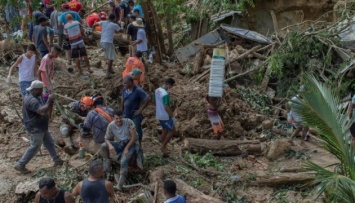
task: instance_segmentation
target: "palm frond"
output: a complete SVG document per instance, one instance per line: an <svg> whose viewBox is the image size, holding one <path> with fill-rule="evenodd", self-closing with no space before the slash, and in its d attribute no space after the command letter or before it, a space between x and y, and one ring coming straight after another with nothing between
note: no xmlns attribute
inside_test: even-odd
<svg viewBox="0 0 355 203"><path fill-rule="evenodd" d="M325 149L337 157L342 165L342 175L349 176L351 179L355 179L355 156L353 148L349 143L350 143L349 129L352 123L349 119L349 115L336 108L339 102L339 98L335 94L335 93L319 82L312 76L308 74L304 74L302 83L306 86L306 91L300 94L301 102L296 105L296 112L301 116L304 123L317 131L322 139L325 141Z"/></svg>
<svg viewBox="0 0 355 203"><path fill-rule="evenodd" d="M316 172L316 179L310 184L316 184L318 191L318 198L324 191L327 195L327 201L332 202L352 203L355 202L355 182L349 178L345 176L337 174L325 169L317 164L311 162L307 162L305 166L310 169Z"/></svg>

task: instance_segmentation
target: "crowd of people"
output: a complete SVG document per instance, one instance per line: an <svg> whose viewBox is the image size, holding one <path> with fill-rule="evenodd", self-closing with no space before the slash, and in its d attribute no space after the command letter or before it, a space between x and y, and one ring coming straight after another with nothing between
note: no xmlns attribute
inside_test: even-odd
<svg viewBox="0 0 355 203"><path fill-rule="evenodd" d="M90 29L101 32L101 37L100 44L105 53L107 61L107 69L105 78L109 79L114 76L113 63L117 60L116 52L116 48L114 44L114 37L115 33L124 32L127 34L127 38L130 42L129 51L130 49L130 56L134 56L136 51L140 51L143 57L148 58L148 41L146 35L145 20L144 22L142 7L131 0L118 0L119 4L111 0L108 3L112 11L108 14L104 11L88 13L87 18L85 10L79 0L72 0L61 4L58 10L52 0L44 0L38 5L33 5L30 0L25 0L17 5L12 5L11 1L7 1L7 4L3 6L6 19L14 32L19 30L28 31L28 39L34 43L41 60L50 52L52 47L55 46L65 51L68 71L73 73L72 63L74 62L78 76L83 73L81 67L85 64L89 73L93 72L90 68L90 61L87 55L86 47L84 42L86 37L85 30ZM17 24L16 17L22 17L21 25ZM54 42L54 35L58 36L56 42Z"/></svg>
<svg viewBox="0 0 355 203"><path fill-rule="evenodd" d="M57 153L54 141L49 130L49 122L56 96L53 92L56 77L55 70L55 59L61 56L63 49L66 56L69 72L74 72L70 68L71 62L75 63L78 74L82 74L82 67L87 67L88 72L92 74L85 44L85 27L101 32L100 45L104 52L107 60L107 67L106 78L111 78L117 73L112 69L117 57L114 41L114 33L127 32L127 39L131 42L130 55L125 64L125 68L122 74L123 86L119 109L113 109L107 106L101 93L95 92L76 101L69 103L62 114L60 133L65 143L64 152L70 155L77 153L79 146L72 140L72 136L76 130L80 131L80 143L86 151L96 155L97 159L90 164L88 178L78 184L71 193L57 188L53 179L43 178L39 184L39 191L34 202L74 202L74 196L81 196L85 203L90 202L108 202L113 196L113 188L123 191L129 167L133 166L143 169L143 157L142 144L143 134L142 125L144 109L153 102L156 107L156 117L162 128L162 133L160 137L162 156L169 155L168 144L176 132L175 126L176 122L170 100L169 91L175 84L174 79L168 78L162 81L162 86L156 89L152 98L143 88L147 70L143 58L148 56L148 46L142 9L131 0L118 3L111 1L107 2L112 10L108 15L105 11L90 13L85 20L85 11L79 0L75 0L61 4L59 11L51 0L43 1L38 7L31 5L31 1L27 0L22 3L28 6L22 12L22 26L13 26L13 32L17 29L28 30L28 36L32 43L28 45L25 53L20 56L10 68L7 79L7 83L12 83L12 73L18 67L20 90L23 101L23 123L31 144L13 168L23 174L32 173L25 167L39 151L42 145L47 149L54 163L55 167L63 165L63 161ZM184 198L176 194L176 184L171 181L166 181L164 185L164 194L169 199L165 202L185 202ZM111 182L104 179L104 174L108 175L117 171L119 166L119 178L115 186ZM18 9L7 2L5 13L13 12L9 16L13 17ZM36 62L37 54L40 58L40 63Z"/></svg>

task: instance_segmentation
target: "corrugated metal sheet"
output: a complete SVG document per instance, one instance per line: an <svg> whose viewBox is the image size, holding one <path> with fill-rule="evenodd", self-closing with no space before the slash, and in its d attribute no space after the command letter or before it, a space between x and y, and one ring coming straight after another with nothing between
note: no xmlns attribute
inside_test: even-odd
<svg viewBox="0 0 355 203"><path fill-rule="evenodd" d="M195 43L214 44L222 41L218 32L216 31L218 30L215 30L211 32L192 42L184 47L177 50L176 53L177 58L181 64L182 63L189 61L191 57L196 55L200 49L198 45L195 45Z"/></svg>

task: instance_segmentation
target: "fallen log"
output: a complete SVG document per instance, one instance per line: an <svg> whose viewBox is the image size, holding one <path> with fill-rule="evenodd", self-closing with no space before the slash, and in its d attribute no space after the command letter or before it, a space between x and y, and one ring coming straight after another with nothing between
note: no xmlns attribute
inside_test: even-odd
<svg viewBox="0 0 355 203"><path fill-rule="evenodd" d="M192 203L199 203L203 202L214 203L223 203L225 202L221 200L210 196L206 195L200 191L192 187L180 179L174 179L175 184L176 182L178 193L186 197L187 202Z"/></svg>
<svg viewBox="0 0 355 203"><path fill-rule="evenodd" d="M201 154L205 153L210 152L214 155L227 156L233 156L240 155L244 153L253 154L259 154L262 152L261 147L260 141L258 140L237 141L233 140L221 140L215 141L217 140L200 139L190 138L186 138L184 141L184 148L188 150L193 153L201 153Z"/></svg>
<svg viewBox="0 0 355 203"><path fill-rule="evenodd" d="M268 175L256 176L256 180L249 183L249 185L261 186L278 187L286 185L303 184L308 183L314 180L315 176L314 173L281 173L279 174L274 174ZM249 175L250 176L246 176L243 178L247 178L251 176Z"/></svg>

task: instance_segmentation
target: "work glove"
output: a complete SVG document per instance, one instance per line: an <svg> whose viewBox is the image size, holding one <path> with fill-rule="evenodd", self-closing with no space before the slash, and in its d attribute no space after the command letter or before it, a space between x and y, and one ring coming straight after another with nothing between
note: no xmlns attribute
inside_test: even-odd
<svg viewBox="0 0 355 203"><path fill-rule="evenodd" d="M12 83L11 76L8 76L6 80L6 81L8 84Z"/></svg>

